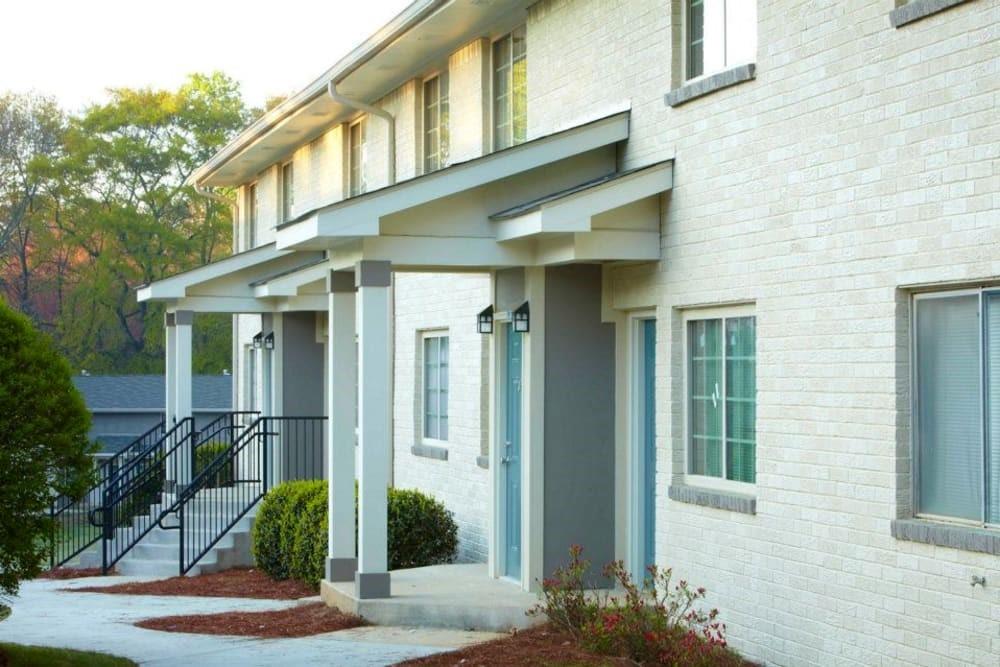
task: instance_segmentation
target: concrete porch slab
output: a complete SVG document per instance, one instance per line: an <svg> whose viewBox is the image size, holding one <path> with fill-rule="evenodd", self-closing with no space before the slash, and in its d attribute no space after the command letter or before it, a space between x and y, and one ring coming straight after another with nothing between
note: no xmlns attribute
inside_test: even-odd
<svg viewBox="0 0 1000 667"><path fill-rule="evenodd" d="M449 564L391 571L391 598L358 600L354 582L321 582L321 596L326 603L348 613L356 614L377 625L432 627L501 632L515 628L522 629L538 623L540 619L526 616L526 611L538 602L537 596L522 590L512 582L490 578L485 564Z"/></svg>

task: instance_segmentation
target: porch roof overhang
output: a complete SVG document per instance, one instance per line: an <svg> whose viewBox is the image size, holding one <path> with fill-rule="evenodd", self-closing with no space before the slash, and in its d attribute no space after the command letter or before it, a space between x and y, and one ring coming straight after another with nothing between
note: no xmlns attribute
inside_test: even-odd
<svg viewBox="0 0 1000 667"><path fill-rule="evenodd" d="M188 310L199 312L251 313L305 310L323 310L326 306L325 295L314 290L299 290L300 286L313 281L309 271L314 270L325 261L323 253L314 251L298 252L279 250L271 243L164 279L139 288L137 295L138 301L164 302L169 310Z"/></svg>
<svg viewBox="0 0 1000 667"><path fill-rule="evenodd" d="M330 269L343 269L362 259L390 261L401 270L477 270L513 266L530 266L585 261L649 261L659 259L660 195L672 187L672 161L624 172L617 172L617 145L629 137L629 112L623 111L500 151L306 213L278 228L276 243L280 250L327 250Z"/></svg>

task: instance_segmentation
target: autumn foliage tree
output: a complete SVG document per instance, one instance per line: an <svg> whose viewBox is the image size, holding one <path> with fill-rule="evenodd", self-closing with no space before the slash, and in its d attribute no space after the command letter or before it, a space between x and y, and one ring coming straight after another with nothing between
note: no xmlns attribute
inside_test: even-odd
<svg viewBox="0 0 1000 667"><path fill-rule="evenodd" d="M21 253L9 243L0 250L0 286L12 303L53 336L74 367L95 372L138 373L163 371L163 307L136 302L136 287L217 259L231 252L232 220L228 206L200 196L185 182L195 168L220 148L249 119L236 82L220 73L209 75L192 75L178 90L113 89L106 104L91 106L80 116L65 118L41 103L12 105L36 120L20 125L51 127L55 143L37 151L16 135L13 140L27 145L24 173L33 185L32 216L19 226L29 233L30 241ZM195 371L217 373L230 366L230 320L224 315L199 316L195 329ZM4 108L0 105L0 133L4 130Z"/></svg>

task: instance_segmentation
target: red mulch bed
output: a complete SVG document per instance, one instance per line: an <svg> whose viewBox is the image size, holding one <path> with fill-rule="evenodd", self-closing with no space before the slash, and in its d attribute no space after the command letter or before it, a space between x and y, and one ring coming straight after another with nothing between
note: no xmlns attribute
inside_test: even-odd
<svg viewBox="0 0 1000 667"><path fill-rule="evenodd" d="M365 622L359 617L343 613L320 602L298 605L284 610L257 612L232 612L200 615L172 616L148 619L134 623L138 627L161 631L218 635L233 635L272 638L302 637L362 626Z"/></svg>
<svg viewBox="0 0 1000 667"><path fill-rule="evenodd" d="M555 631L548 624L513 633L509 636L483 643L470 646L460 650L428 656L399 663L400 666L442 667L475 667L501 665L522 665L536 667L562 665L616 667L635 664L625 659L596 655L580 649L569 635Z"/></svg>
<svg viewBox="0 0 1000 667"><path fill-rule="evenodd" d="M293 580L275 581L260 570L244 568L236 568L217 573L207 574L191 577L175 577L156 581L127 583L105 586L93 586L73 588L71 592L88 592L117 594L247 598L281 600L297 599L318 595L318 590L301 582Z"/></svg>
<svg viewBox="0 0 1000 667"><path fill-rule="evenodd" d="M45 571L40 574L38 578L45 579L59 580L103 576L100 568L60 568Z"/></svg>

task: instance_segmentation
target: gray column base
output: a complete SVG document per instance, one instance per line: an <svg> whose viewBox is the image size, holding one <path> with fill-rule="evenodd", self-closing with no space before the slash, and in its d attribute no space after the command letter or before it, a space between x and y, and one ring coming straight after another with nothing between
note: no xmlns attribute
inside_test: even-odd
<svg viewBox="0 0 1000 667"><path fill-rule="evenodd" d="M390 574L386 572L369 573L355 572L355 594L358 599L390 598Z"/></svg>
<svg viewBox="0 0 1000 667"><path fill-rule="evenodd" d="M357 558L329 558L326 560L325 577L326 580L332 582L345 582L354 580L357 569Z"/></svg>

